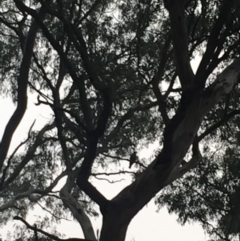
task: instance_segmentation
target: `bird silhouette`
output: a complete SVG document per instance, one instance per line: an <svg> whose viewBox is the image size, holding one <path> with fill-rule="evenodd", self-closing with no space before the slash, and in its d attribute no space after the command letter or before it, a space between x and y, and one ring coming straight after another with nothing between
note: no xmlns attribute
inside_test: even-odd
<svg viewBox="0 0 240 241"><path fill-rule="evenodd" d="M129 166L130 169L132 165L137 161L138 157L137 158L137 153L135 150L130 157L129 163L130 161Z"/></svg>

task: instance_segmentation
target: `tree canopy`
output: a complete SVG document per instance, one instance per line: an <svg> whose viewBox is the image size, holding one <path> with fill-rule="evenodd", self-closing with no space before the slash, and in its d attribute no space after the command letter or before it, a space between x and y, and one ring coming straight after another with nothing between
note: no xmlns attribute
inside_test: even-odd
<svg viewBox="0 0 240 241"><path fill-rule="evenodd" d="M0 197L1 225L12 219L21 221L28 232L15 233L14 240L77 240L124 241L128 225L133 217L154 197L157 206L167 205L169 211L178 213L180 222L199 221L210 234L224 240L233 240L239 233L239 189L240 179L239 132L240 28L240 0L136 0L123 1L101 0L0 0L0 92L2 97L12 98L16 108L3 131L0 146ZM26 129L27 137L20 143L12 143L13 136L26 112L30 95L35 95L35 107L48 106L51 117L40 130L34 129L34 123ZM84 239L63 239L53 230L47 233L46 228L59 222L59 217L66 217L72 215L82 228ZM103 178L113 182L119 174L132 178L130 184L109 201L92 182ZM38 204L51 212L51 218L32 226L25 220L27 213ZM102 227L98 238L95 233L89 217L102 214ZM150 158L142 158L139 152L153 143L159 143ZM53 190L62 178L67 178L59 193ZM16 145L14 151L10 151L10 145ZM100 211L96 213L96 205Z"/></svg>

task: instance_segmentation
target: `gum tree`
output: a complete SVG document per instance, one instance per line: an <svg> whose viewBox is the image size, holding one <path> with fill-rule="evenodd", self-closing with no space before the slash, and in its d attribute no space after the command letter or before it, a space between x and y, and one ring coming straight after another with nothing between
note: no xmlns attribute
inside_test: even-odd
<svg viewBox="0 0 240 241"><path fill-rule="evenodd" d="M102 218L102 226L99 239L103 241L124 241L129 221L158 193L157 202L169 201L169 206L183 202L187 204L182 195L188 184L189 175L195 183L201 184L197 170L209 170L206 159L212 152L211 148L202 148L205 144L223 143L225 149L236 148L238 125L233 124L237 122L239 112L238 101L239 97L238 84L240 71L239 46L240 23L238 13L240 9L239 1L181 0L112 1L108 0L85 1L45 0L26 1L18 0L2 1L0 10L1 93L12 97L16 108L5 128L1 141L0 152L0 209L2 213L2 224L12 218L22 221L31 232L29 240L39 237L43 240L62 240L55 235L47 233L41 225L31 226L24 219L29 210L39 203L52 212L52 223L59 221L55 213L63 217L69 213L79 222L86 240L96 240L89 216L96 215L93 205L98 205ZM12 154L9 150L12 138L27 109L29 91L36 95L36 107L46 104L51 112L51 119L41 130L35 131L33 124L28 131L28 138L18 145ZM109 200L93 185L93 179L103 175L107 178L125 173L134 177L130 185L126 185L115 197ZM125 165L134 151L139 151L157 140L159 147L149 160L138 158L132 172ZM168 200L164 197L175 190L170 188L181 181L185 184L177 187L180 194ZM67 176L66 182L58 193L52 192L59 180ZM197 70L193 71L192 63L196 57L200 60ZM184 204L180 213L180 218L185 215ZM115 172L111 172L111 167L115 168ZM219 168L221 175L225 171ZM166 192L161 196L162 188Z"/></svg>

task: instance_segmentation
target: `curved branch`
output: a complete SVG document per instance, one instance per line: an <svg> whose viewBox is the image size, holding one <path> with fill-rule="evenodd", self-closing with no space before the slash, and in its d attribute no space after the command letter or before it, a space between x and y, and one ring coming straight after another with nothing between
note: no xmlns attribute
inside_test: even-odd
<svg viewBox="0 0 240 241"><path fill-rule="evenodd" d="M94 161L97 154L97 145L100 137L102 137L106 129L106 127L107 123L112 111L112 100L111 95L108 90L108 88L102 92L102 95L104 100L104 104L103 109L100 114L97 122L97 126L95 130L87 132L87 148L85 157L80 170L79 175L83 181L83 178L88 179L90 175L92 166Z"/></svg>
<svg viewBox="0 0 240 241"><path fill-rule="evenodd" d="M101 210L106 209L109 203L109 200L108 200L87 180L86 179L84 176L78 175L77 180L77 184L81 190L83 190L92 200L98 204Z"/></svg>
<svg viewBox="0 0 240 241"><path fill-rule="evenodd" d="M76 175L72 174L74 175L72 177L68 177L66 182L65 184L60 191L60 196L63 202L70 210L72 214L78 221L83 231L85 239L86 238L92 240L96 240L96 239L92 225L90 220L77 200L70 195L69 190L71 190L72 187L74 183L74 182L70 180L74 180Z"/></svg>
<svg viewBox="0 0 240 241"><path fill-rule="evenodd" d="M174 49L176 64L177 70L182 88L184 89L189 88L193 81L194 77L193 71L190 64L190 61L188 49L188 35L185 14L185 5L187 1L188 0L178 1L173 1L165 0L164 3L166 8L169 12L171 28L172 37Z"/></svg>
<svg viewBox="0 0 240 241"><path fill-rule="evenodd" d="M210 36L209 36L207 45L206 50L201 61L197 70L195 79L198 84L199 87L204 87L207 76L205 75L205 71L209 68L207 68L214 53L219 41L218 42L219 34L228 18L230 10L234 1L224 0L222 4L218 18L212 28Z"/></svg>
<svg viewBox="0 0 240 241"><path fill-rule="evenodd" d="M28 229L35 231L33 232L38 232L44 235L53 240L60 241L95 241L93 240L77 238L73 238L63 239L59 238L56 236L48 233L38 228L34 225L35 226L32 226L22 218L18 216L16 216L12 219L17 220L18 220L24 223Z"/></svg>
<svg viewBox="0 0 240 241"><path fill-rule="evenodd" d="M33 49L36 36L38 30L38 26L35 20L33 20L26 39L24 51L23 52L23 56L19 72L19 75L17 79L18 88L17 93L18 93L17 100L17 107L10 119L5 129L2 139L0 147L0 171L2 168L3 164L8 152L12 137L22 118L26 110L27 106L27 89L28 77L33 53ZM45 9L42 7L39 11L38 15L41 20L43 19L46 13ZM19 1L16 0L15 3L17 4Z"/></svg>
<svg viewBox="0 0 240 241"><path fill-rule="evenodd" d="M68 149L66 144L66 140L63 131L63 112L58 109L61 108L61 105L59 93L59 89L55 89L52 94L53 94L54 100L54 105L53 110L55 114L55 124L57 128L57 133L58 137L63 153L64 160L68 171L71 171L72 169L72 163L70 158L69 157ZM63 81L64 75L60 68L59 73L58 83Z"/></svg>
<svg viewBox="0 0 240 241"><path fill-rule="evenodd" d="M5 179L7 172L8 168L10 167L11 161L19 149L21 147L25 144L27 143L30 138L30 133L34 125L36 120L35 119L32 125L31 125L29 130L28 132L28 136L26 140L21 142L15 149L10 156L7 161L7 165L6 166L3 170L2 175L0 186L0 190L1 188L1 187Z"/></svg>
<svg viewBox="0 0 240 241"><path fill-rule="evenodd" d="M10 183L14 181L21 171L32 158L33 157L35 152L39 145L43 143L43 141L42 139L45 132L50 130L55 126L52 124L48 125L48 123L46 126L42 128L42 129L38 134L33 145L29 147L29 148L26 154L23 158L21 162L17 165L12 174L5 182L1 184L0 189L3 189L7 187Z"/></svg>

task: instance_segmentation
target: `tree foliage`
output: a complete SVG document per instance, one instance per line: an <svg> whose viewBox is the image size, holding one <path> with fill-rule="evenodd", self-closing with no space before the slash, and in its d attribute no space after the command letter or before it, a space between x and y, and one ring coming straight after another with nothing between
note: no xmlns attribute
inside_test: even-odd
<svg viewBox="0 0 240 241"><path fill-rule="evenodd" d="M170 212L178 213L180 222L199 221L210 234L217 235L226 240L233 240L239 233L238 218L240 214L238 202L239 198L239 114L240 38L240 0L163 0L116 1L106 0L55 0L12 0L8 1L0 0L0 73L1 79L0 92L3 97L11 97L16 107L4 130L0 146L0 208L2 225L12 219L22 221L29 232L17 231L14 238L29 240L65 240L53 230L45 232L46 227L59 223L60 219L72 216L80 223L86 240L97 240L89 217L102 214L103 221L99 239L103 241L125 241L126 230L132 218L157 194L155 201L158 206L167 205ZM49 107L51 118L41 130L34 130L34 123L29 129L26 140L19 144L13 152L9 150L15 131L27 110L28 96L33 94L36 98L36 108L43 105ZM131 183L109 201L92 183L100 177L110 180L120 174L133 177ZM38 204L52 214L34 227L25 221L26 214ZM130 172L128 166L131 154L142 150L156 141L159 146L149 159L139 158ZM66 181L59 192L53 192L56 185L65 177ZM200 63L195 69L196 61ZM95 210L98 205L100 213Z"/></svg>

